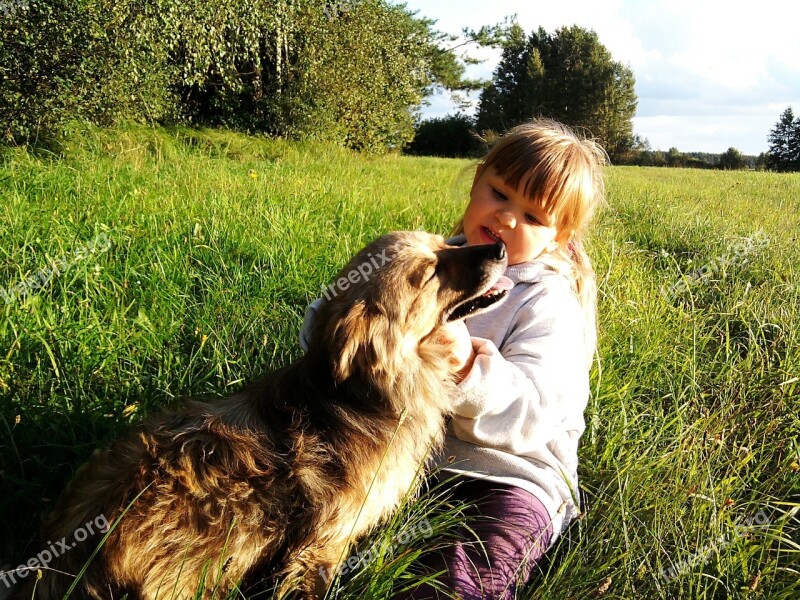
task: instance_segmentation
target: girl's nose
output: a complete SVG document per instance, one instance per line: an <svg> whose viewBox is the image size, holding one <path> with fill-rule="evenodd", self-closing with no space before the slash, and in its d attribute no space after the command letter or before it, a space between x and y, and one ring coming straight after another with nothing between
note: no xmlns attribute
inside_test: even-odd
<svg viewBox="0 0 800 600"><path fill-rule="evenodd" d="M513 229L516 224L516 220L513 215L509 212L505 211L497 211L496 217L499 223L504 226Z"/></svg>

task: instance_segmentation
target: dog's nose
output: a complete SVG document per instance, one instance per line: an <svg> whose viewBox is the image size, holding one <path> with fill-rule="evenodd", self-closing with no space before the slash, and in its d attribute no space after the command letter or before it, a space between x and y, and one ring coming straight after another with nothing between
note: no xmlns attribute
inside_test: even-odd
<svg viewBox="0 0 800 600"><path fill-rule="evenodd" d="M506 258L506 253L505 244L499 243L494 245L493 252L491 258L498 259L496 260L501 260Z"/></svg>

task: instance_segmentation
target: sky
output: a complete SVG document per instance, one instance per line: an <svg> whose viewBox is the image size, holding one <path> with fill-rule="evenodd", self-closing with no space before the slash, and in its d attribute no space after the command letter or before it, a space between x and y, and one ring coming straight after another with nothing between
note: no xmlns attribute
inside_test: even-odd
<svg viewBox="0 0 800 600"><path fill-rule="evenodd" d="M578 25L595 31L614 59L630 67L635 74L638 102L633 131L647 139L653 149L721 153L732 147L752 156L768 150L767 136L787 107L791 105L796 116L800 115L800 35L797 29L797 12L795 0L762 0L744 3L715 0L524 0L406 0L407 8L436 21L437 30L460 35L463 26L476 29L483 25L499 23L513 14L527 33L541 26L551 32L562 26ZM467 76L489 79L500 58L500 50L473 48L470 55L486 61L467 70ZM456 112L446 93L429 97L430 105L422 109L424 119Z"/></svg>

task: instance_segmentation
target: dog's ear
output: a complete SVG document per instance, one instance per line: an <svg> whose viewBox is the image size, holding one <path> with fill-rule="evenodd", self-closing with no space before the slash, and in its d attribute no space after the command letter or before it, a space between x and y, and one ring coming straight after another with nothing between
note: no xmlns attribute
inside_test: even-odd
<svg viewBox="0 0 800 600"><path fill-rule="evenodd" d="M402 349L399 344L394 330L380 307L368 306L361 300L348 308L346 315L338 322L333 334L335 352L332 361L333 378L337 383L341 383L357 372L369 377L373 377L391 368L395 364Z"/></svg>
<svg viewBox="0 0 800 600"><path fill-rule="evenodd" d="M369 326L370 320L366 304L362 301L358 301L348 309L347 313L337 324L333 335L338 354L332 357L332 364L334 380L339 384L351 376L354 370L358 368L362 369L367 367L366 353L369 342Z"/></svg>

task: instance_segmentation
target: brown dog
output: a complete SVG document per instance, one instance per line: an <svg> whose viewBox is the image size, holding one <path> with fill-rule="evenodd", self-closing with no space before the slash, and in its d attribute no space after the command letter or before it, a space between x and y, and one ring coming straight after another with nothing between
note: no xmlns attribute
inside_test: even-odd
<svg viewBox="0 0 800 600"><path fill-rule="evenodd" d="M296 587L303 597L316 597L326 590L317 573L336 571L352 544L393 511L403 496L416 485L416 475L430 449L440 444L453 383L448 370L448 348L436 341L444 326L497 303L505 294L493 287L506 268L505 252L501 244L460 248L446 246L441 237L418 232L394 232L378 239L356 255L340 274L316 315L307 355L231 397L210 402L191 401L179 409L154 416L104 451L96 453L69 486L44 530L43 540L76 539L75 531L101 515L112 529L80 580L72 597L108 600L128 594L130 600L223 596L238 586L243 591L258 578L283 579L282 592ZM75 544L52 561L33 592L32 576L19 597L60 600L98 543L87 541Z"/></svg>

